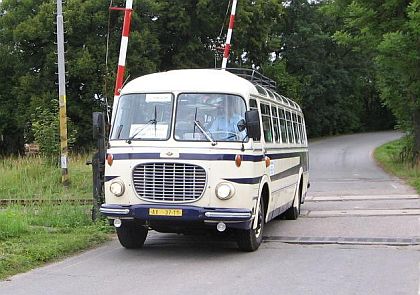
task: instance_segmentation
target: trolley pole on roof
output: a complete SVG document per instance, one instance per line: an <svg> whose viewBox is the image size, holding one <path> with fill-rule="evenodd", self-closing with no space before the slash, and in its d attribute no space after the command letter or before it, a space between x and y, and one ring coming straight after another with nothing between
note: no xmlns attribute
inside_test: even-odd
<svg viewBox="0 0 420 295"><path fill-rule="evenodd" d="M64 30L62 10L62 0L57 0L57 42L58 64L59 107L60 133L60 148L61 155L60 159L62 176L62 182L64 186L68 186L69 182L68 167L68 150L67 125L66 102L65 68L64 49Z"/></svg>
<svg viewBox="0 0 420 295"><path fill-rule="evenodd" d="M133 9L132 8L133 0L127 0L125 8L114 7L110 7L110 10L120 10L124 11L124 19L122 33L118 65L116 80L115 86L114 95L113 109L115 110L120 94L124 79L126 56L128 44L128 39L130 31L131 18ZM113 122L113 117L111 120L111 125Z"/></svg>
<svg viewBox="0 0 420 295"><path fill-rule="evenodd" d="M225 70L227 65L228 58L229 58L231 43L231 39L234 25L234 21L236 12L237 0L233 0L232 5L230 18L228 31L227 34L225 45L223 58L222 63L222 69Z"/></svg>

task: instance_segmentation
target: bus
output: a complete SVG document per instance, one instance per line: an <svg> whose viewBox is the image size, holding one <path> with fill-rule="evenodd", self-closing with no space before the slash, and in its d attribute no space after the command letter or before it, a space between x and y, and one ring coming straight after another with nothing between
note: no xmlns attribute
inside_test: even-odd
<svg viewBox="0 0 420 295"><path fill-rule="evenodd" d="M199 231L230 233L241 251L256 251L262 242L264 225L274 218L297 219L309 185L308 162L308 148L304 116L298 103L277 93L273 81L253 70L186 69L151 74L136 78L123 87L120 98L114 103L109 140L107 149L104 181L105 201L99 209L115 227L120 244L126 248L139 248L143 246L149 230L166 233L187 233Z"/></svg>

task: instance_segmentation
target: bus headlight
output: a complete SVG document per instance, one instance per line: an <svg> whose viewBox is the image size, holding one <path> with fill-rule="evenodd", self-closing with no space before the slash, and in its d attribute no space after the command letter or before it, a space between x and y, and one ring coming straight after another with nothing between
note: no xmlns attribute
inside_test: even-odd
<svg viewBox="0 0 420 295"><path fill-rule="evenodd" d="M125 189L124 183L121 181L115 181L111 183L110 188L111 193L118 197L122 195L124 193Z"/></svg>
<svg viewBox="0 0 420 295"><path fill-rule="evenodd" d="M219 199L224 200L226 200L230 198L234 195L235 191L233 186L231 184L227 183L220 183L216 186L215 191L216 195Z"/></svg>

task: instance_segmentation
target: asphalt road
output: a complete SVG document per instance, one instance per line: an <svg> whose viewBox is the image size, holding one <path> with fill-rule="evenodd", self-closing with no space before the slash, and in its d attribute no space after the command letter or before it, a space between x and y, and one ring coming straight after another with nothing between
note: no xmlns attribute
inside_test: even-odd
<svg viewBox="0 0 420 295"><path fill-rule="evenodd" d="M101 247L27 273L15 276L7 281L0 282L0 294L173 294L343 294L420 294L420 200L416 193L400 180L386 174L374 163L371 154L374 147L400 136L397 132L383 132L335 137L312 142L310 146L310 158L311 186L307 201L302 208L302 216L296 221L275 220L266 226L264 242L258 251L253 253L239 253L233 243L205 238L152 233L143 249L134 251L123 249L115 239Z"/></svg>

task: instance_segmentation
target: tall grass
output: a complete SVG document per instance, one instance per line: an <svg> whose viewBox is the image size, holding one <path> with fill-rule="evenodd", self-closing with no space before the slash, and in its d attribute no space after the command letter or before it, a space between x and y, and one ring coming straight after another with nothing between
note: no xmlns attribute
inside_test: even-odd
<svg viewBox="0 0 420 295"><path fill-rule="evenodd" d="M74 155L70 156L69 166L70 184L69 188L64 188L61 183L61 170L57 163L56 159L37 157L14 157L0 158L0 199L36 199L53 200L82 199L91 198L92 194L91 167L84 164L91 155Z"/></svg>
<svg viewBox="0 0 420 295"><path fill-rule="evenodd" d="M18 238L30 233L32 234L41 231L53 232L56 231L64 231L78 227L82 227L92 225L91 216L90 214L91 206L73 205L69 204L55 205L44 205L24 206L13 205L0 210L0 241L12 238Z"/></svg>
<svg viewBox="0 0 420 295"><path fill-rule="evenodd" d="M92 179L91 166L86 166L85 161L91 156L85 155L71 155L69 164L70 186L65 189L61 183L61 170L57 163L56 159L51 159L39 157L28 157L0 158L0 199L40 199L48 201L35 205L22 206L18 205L10 205L5 208L0 208L0 280L14 274L25 271L49 261L66 256L79 250L91 247L109 239L110 227L105 225L104 219L94 224L91 220L91 211L92 205L79 205L68 202L59 202L59 206L47 200L88 199L92 198Z"/></svg>
<svg viewBox="0 0 420 295"><path fill-rule="evenodd" d="M374 154L375 158L380 165L384 168L384 170L405 180L406 180L408 184L414 187L419 194L420 192L420 166L413 166L411 162L405 162L401 160L401 154L406 146L406 140L407 139L404 138L385 144L381 146L376 149Z"/></svg>

